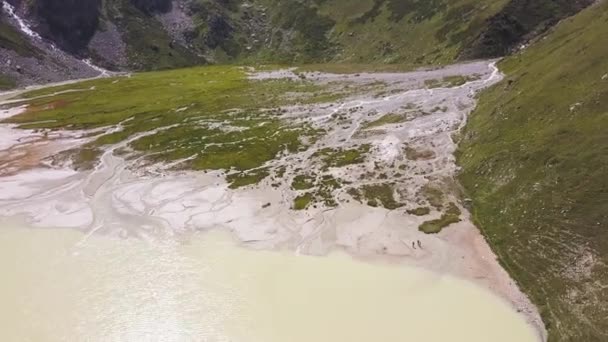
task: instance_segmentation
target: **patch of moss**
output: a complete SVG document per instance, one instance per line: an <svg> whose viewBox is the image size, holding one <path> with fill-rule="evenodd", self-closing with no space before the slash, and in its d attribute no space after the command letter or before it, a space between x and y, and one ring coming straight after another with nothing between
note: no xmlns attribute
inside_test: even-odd
<svg viewBox="0 0 608 342"><path fill-rule="evenodd" d="M432 79L424 81L427 88L441 88L439 87L446 88L457 87L465 84L472 81L478 80L480 76L475 76L467 75L469 76L461 75L455 75L453 76L447 76L441 79Z"/></svg>
<svg viewBox="0 0 608 342"><path fill-rule="evenodd" d="M269 171L266 169L261 169L253 171L236 173L227 176L226 180L230 183L229 188L234 189L251 185L257 184L270 175Z"/></svg>
<svg viewBox="0 0 608 342"><path fill-rule="evenodd" d="M418 208L407 210L407 213L411 215L420 216L425 216L429 214L430 214L430 208L428 207L418 207Z"/></svg>
<svg viewBox="0 0 608 342"><path fill-rule="evenodd" d="M76 170L91 170L97 165L98 159L103 152L99 149L87 145L81 148L71 149L61 152L57 154L52 157L55 162L63 163L66 161L70 161Z"/></svg>
<svg viewBox="0 0 608 342"><path fill-rule="evenodd" d="M295 210L303 210L309 207L313 200L313 195L310 193L306 193L308 194L301 195L295 198L293 208Z"/></svg>
<svg viewBox="0 0 608 342"><path fill-rule="evenodd" d="M421 193L428 202L432 206L439 210L442 209L444 202L444 193L439 189L431 184L427 184L421 189Z"/></svg>
<svg viewBox="0 0 608 342"><path fill-rule="evenodd" d="M397 114L391 113L393 114L387 114L376 120L363 124L361 128L366 129L377 127L384 126L384 125L400 123L404 122L408 120L408 118L406 114Z"/></svg>
<svg viewBox="0 0 608 342"><path fill-rule="evenodd" d="M437 234L445 228L452 224L457 223L461 221L460 217L461 213L460 209L453 203L449 203L448 207L445 213L441 217L440 219L428 221L425 222L419 226L419 230L427 234Z"/></svg>
<svg viewBox="0 0 608 342"><path fill-rule="evenodd" d="M341 167L349 165L363 163L365 160L365 155L371 150L371 145L365 144L356 148L350 149L343 149L325 148L314 153L312 157L318 157L322 159L326 167Z"/></svg>
<svg viewBox="0 0 608 342"><path fill-rule="evenodd" d="M450 215L460 216L462 213L460 209L455 203L451 202L450 202L446 210L446 213Z"/></svg>
<svg viewBox="0 0 608 342"><path fill-rule="evenodd" d="M283 178L287 170L286 166L280 166L275 170L275 174L277 178Z"/></svg>
<svg viewBox="0 0 608 342"><path fill-rule="evenodd" d="M343 186L341 182L330 175L324 175L321 179L320 183L315 194L316 197L321 201L328 207L334 207L338 205L335 199L333 194L335 190L339 189Z"/></svg>
<svg viewBox="0 0 608 342"><path fill-rule="evenodd" d="M339 180L334 177L330 175L323 175L321 179L321 186L332 190L336 190L341 188L342 184Z"/></svg>
<svg viewBox="0 0 608 342"><path fill-rule="evenodd" d="M315 185L316 177L311 176L307 175L299 175L295 177L294 178L292 184L292 188L296 190L305 190L313 188Z"/></svg>
<svg viewBox="0 0 608 342"><path fill-rule="evenodd" d="M363 197L361 191L356 188L350 188L347 190L347 194L348 194L354 199L357 201L361 202Z"/></svg>
<svg viewBox="0 0 608 342"><path fill-rule="evenodd" d="M367 185L361 186L361 191L364 197L367 201L368 205L374 207L382 205L385 209L393 210L399 208L403 206L403 204L396 201L394 195L394 189L392 184L386 183L382 183L384 184Z"/></svg>

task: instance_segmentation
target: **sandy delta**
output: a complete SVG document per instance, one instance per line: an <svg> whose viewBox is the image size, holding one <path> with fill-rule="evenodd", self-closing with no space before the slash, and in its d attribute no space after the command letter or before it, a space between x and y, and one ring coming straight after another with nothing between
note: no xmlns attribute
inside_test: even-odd
<svg viewBox="0 0 608 342"><path fill-rule="evenodd" d="M399 179L400 200L406 205L398 210L371 207L353 200L345 191L338 190L334 195L338 205L334 209L318 205L302 211L292 210L295 194L288 181L278 187L265 180L257 186L230 190L221 172L170 171L168 164L139 167L137 161L126 161L112 152L127 145L129 141L108 147L94 171L76 171L68 165L51 164L50 158L59 152L86 143L93 132L81 131L29 131L6 124L0 125L0 216L17 218L36 228L70 227L90 234L104 234L145 239L187 238L192 232L217 229L229 232L251 249L288 249L301 254L324 255L336 249L344 250L353 256L372 262L401 263L474 281L508 301L534 326L543 341L546 336L538 311L499 264L483 236L470 220L470 216L456 190L447 194L462 210L462 220L433 235L424 234L417 229L422 222L440 217L441 212L434 210L424 217L408 214L407 210L420 205L420 189L430 182L442 187L458 188L454 181L458 168L455 162L456 137L475 105L475 96L478 91L499 81L503 77L492 62L483 61L426 71L345 75L310 73L305 78L318 82L350 81L362 83L383 82L388 86L383 94L356 95L334 103L303 105L284 108L285 120L298 120L329 129L327 134L309 150L277 157L268 166L286 168L286 179L295 174L297 169L316 169L310 157L315 151L327 147L350 147L366 143L372 147L364 163L328 170L331 174L359 186L373 181L361 176L380 167L391 177L398 168L406 176ZM365 128L365 123L389 113L406 110L412 113L411 120L386 125L379 129ZM460 86L431 88L425 87L425 81L455 75L469 75L471 80ZM21 113L26 107L14 107L10 99L18 93L0 95L0 119ZM251 77L257 79L299 77L292 69L269 72L251 72ZM428 152L429 158L407 160L404 150L405 146Z"/></svg>

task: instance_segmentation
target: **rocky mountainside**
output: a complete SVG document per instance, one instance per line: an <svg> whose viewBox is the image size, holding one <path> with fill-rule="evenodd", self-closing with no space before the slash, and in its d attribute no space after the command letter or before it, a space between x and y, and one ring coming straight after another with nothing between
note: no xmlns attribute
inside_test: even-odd
<svg viewBox="0 0 608 342"><path fill-rule="evenodd" d="M3 11L0 16L0 55L4 61L0 68L6 88L12 81L21 84L47 82L52 80L87 76L95 70L70 71L77 62L69 58L91 59L95 64L111 70L151 70L180 67L204 63L307 63L330 62L365 63L397 63L414 66L450 63L454 60L503 56L515 50L562 19L589 5L593 0L484 0L432 1L409 0L170 0L3 0ZM25 34L16 17L21 18L41 39ZM50 58L54 51L50 44L65 52L69 57ZM56 68L44 73L38 71L47 68L49 58Z"/></svg>
<svg viewBox="0 0 608 342"><path fill-rule="evenodd" d="M15 8L3 1L0 16L0 90L26 85L61 81L71 79L97 76L100 72L99 68L93 67L90 63L67 52L57 47L53 41L44 39L36 32L31 29L30 25L15 13Z"/></svg>

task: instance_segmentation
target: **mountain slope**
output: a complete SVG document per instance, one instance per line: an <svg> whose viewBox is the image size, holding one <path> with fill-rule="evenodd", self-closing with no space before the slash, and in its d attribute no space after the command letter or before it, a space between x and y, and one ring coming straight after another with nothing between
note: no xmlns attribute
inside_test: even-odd
<svg viewBox="0 0 608 342"><path fill-rule="evenodd" d="M507 75L505 80L482 95L479 107L471 116L462 140L459 160L463 168L460 179L474 202L474 216L504 265L540 308L552 342L599 342L608 340L608 207L608 70L608 48L605 35L608 30L608 3L603 2L562 23L547 37L523 52L504 60L500 65Z"/></svg>
<svg viewBox="0 0 608 342"><path fill-rule="evenodd" d="M293 64L330 62L335 63L397 63L410 67L453 63L460 59L496 57L508 54L520 45L549 28L560 19L573 14L589 4L594 0L485 0L481 1L467 0L312 0L87 0L74 1L55 0L1 0L13 7L45 41L80 59L86 58L103 67L112 70L153 70L175 68L207 63L274 63ZM24 55L21 47L3 44L0 56L15 60ZM22 63L32 76L48 62L46 57L38 56L39 63ZM16 74L14 78L21 84L33 82ZM0 31L0 42L10 40L4 29ZM72 65L58 61L59 65L68 71ZM72 77L84 77L77 72Z"/></svg>
<svg viewBox="0 0 608 342"><path fill-rule="evenodd" d="M507 55L516 48L548 30L560 20L576 13L590 5L594 1L581 0L511 0L502 10L487 21L484 28L474 41L468 42L460 56L464 58L478 58L499 57Z"/></svg>
<svg viewBox="0 0 608 342"><path fill-rule="evenodd" d="M256 0L249 8L261 8L257 15L267 19L265 32L248 32L256 37L270 37L257 47L241 36L240 44L249 44L251 49L235 57L249 56L256 60L306 63L324 61L358 63L403 63L411 65L421 65L453 63L457 59L483 58L503 56L535 36L543 32L561 19L576 13L594 1L590 0L560 1L548 0L424 0L362 0L356 1L336 0L301 1L297 0ZM238 28L243 19L252 18L256 14L244 16L230 16L230 24L236 37L241 32ZM244 2L228 1L231 13L241 13ZM205 20L198 26L205 27Z"/></svg>

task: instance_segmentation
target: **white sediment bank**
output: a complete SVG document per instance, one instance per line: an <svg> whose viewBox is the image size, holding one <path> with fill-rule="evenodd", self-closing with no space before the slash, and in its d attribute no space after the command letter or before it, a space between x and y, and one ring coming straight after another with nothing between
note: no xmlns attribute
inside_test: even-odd
<svg viewBox="0 0 608 342"><path fill-rule="evenodd" d="M464 220L435 235L422 234L417 228L425 219L397 210L391 211L346 200L346 194L338 194L338 208L317 207L304 211L291 210L294 196L288 184L273 188L267 180L254 188L230 190L219 172L170 172L160 166L134 171L127 162L113 154L116 145L103 155L100 165L94 171L80 172L43 166L45 158L40 158L40 165L25 167L0 178L0 216L18 218L28 226L39 228L76 228L86 234L77 238L67 237L85 245L113 245L107 241L117 242L116 253L123 253L125 244L135 244L144 249L140 242L124 242L115 238L137 237L151 241L153 246L168 241L199 240L198 231L225 230L253 249L287 249L301 254L326 255L340 249L362 259L416 267L433 272L417 271L405 266L400 270L379 265L373 267L348 261L343 257L327 258L327 266L317 258L305 258L302 265L309 276L285 280L291 287L274 284L274 288L281 296L273 300L281 310L288 310L281 305L309 305L288 294L297 281L316 283L316 277L334 276L342 268L365 268L361 275L349 280L348 284L372 284L375 277L391 282L390 270L402 277L390 286L383 284L373 292L387 303L387 321L377 326L378 340L401 340L409 335L390 335L392 330L382 324L401 324L394 316L404 315L403 322L418 322L407 329L414 340L435 341L501 341L482 321L473 323L483 339L458 339L445 335L433 335L443 323L434 321L451 307L465 307L488 293L478 290L472 295L464 283L451 277L469 280L510 302L512 316L517 318L516 309L535 330L538 339L545 340L545 332L537 310L501 267L483 237L470 221L467 212L463 207ZM474 92L500 80L501 75L494 66L479 62L440 70L399 74L362 75L358 77L318 74L308 77L320 82L333 81L343 76L363 82L376 76L395 90L388 96L367 96L347 100L335 105L314 105L290 108L285 118L302 119L324 126L333 125L332 114L349 113L349 126L337 128L322 139L319 146L348 146L353 139L372 145L370 168L376 160L388 164L402 161L403 145L421 147L432 151L435 156L432 160L410 161L406 170L412 175L403 181L403 200L415 206L417 191L430 180L453 179L457 170L453 155L456 146L451 137L464 123L475 103ZM379 134L357 137L370 114L390 113L411 103L422 109L445 108L439 112L394 125ZM333 339L318 339L307 331L297 312L293 322L282 322L289 313L281 312L272 316L283 324L277 332L276 341L297 340L280 335L302 330L303 340L337 341L344 337L367 337L363 341L375 340L371 334L338 335ZM360 296L364 316L351 318L348 322L357 322L365 317L377 319L384 309L371 305L371 294L354 292L345 297L330 291L320 295L323 303L343 304ZM454 88L422 89L425 80L463 74L479 74L479 79ZM282 157L270 164L288 166L288 175L296 168L308 168L307 159L312 150L299 154ZM5 151L23 140L23 132L8 126L2 126L6 133L1 143ZM367 168L365 164L358 169L337 169L331 172L347 180L362 182L359 176ZM448 306L434 301L425 294L425 288L454 287L440 296ZM259 327L260 339L243 339L233 334L235 341L274 341L265 337L269 332ZM488 318L495 312L479 306L487 314L468 316L474 320ZM504 341L531 341L521 328L521 334ZM400 285L406 295L413 289L417 296L398 299ZM70 146L84 138L73 134L67 139ZM242 271L244 264L240 261L233 265L237 273ZM418 335L417 324L425 327L426 335ZM331 278L336 289L347 285ZM51 145L53 152L67 148L62 145ZM269 275L280 274L280 269L268 268ZM319 307L320 318L332 312ZM426 317L427 323L416 321L414 316ZM412 286L408 281L422 282L425 286ZM281 73L258 77L285 77ZM261 258L276 258L261 251ZM399 272L413 272L410 279ZM453 312L450 317L459 318L461 312ZM298 264L292 256L281 256ZM15 115L14 109L1 115ZM223 341L216 336L208 341ZM160 317L145 318L152 322ZM396 299L391 305L389 296Z"/></svg>

